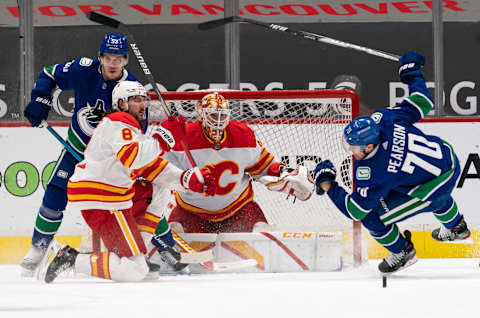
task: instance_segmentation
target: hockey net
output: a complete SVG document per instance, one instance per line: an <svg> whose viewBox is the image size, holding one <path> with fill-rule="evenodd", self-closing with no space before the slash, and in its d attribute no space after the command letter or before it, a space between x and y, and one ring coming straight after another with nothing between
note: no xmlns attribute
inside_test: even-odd
<svg viewBox="0 0 480 318"><path fill-rule="evenodd" d="M275 91L223 91L219 92L229 101L232 111L231 120L246 122L255 132L257 139L278 159L293 167L303 165L312 171L320 160L330 159L337 169L337 182L348 190L352 190L352 164L351 157L342 147L343 128L359 113L359 100L355 92L348 90L318 90L310 91L292 90L279 90ZM262 184L253 181L256 202L260 205L272 229L278 231L319 232L328 231L341 231L354 264L360 264L366 257L362 250L360 224L350 221L338 211L327 196L314 195L307 201L294 201L292 197L287 199L285 195L267 190ZM167 92L161 94L172 115L184 115L190 122L197 119L196 107L203 96L212 91L197 91L193 92ZM150 119L163 121L166 117L156 96L152 93L149 111Z"/></svg>

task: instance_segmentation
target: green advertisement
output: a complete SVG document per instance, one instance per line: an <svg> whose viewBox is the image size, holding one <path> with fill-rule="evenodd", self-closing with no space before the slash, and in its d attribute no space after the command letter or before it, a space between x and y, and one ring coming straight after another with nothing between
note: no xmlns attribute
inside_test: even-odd
<svg viewBox="0 0 480 318"><path fill-rule="evenodd" d="M6 168L2 176L0 171L0 187L3 185L8 192L14 196L21 197L25 197L31 195L36 191L40 184L45 191L46 186L55 166L55 161L50 162L42 169L40 173L38 168L32 163L24 161L19 161L11 164Z"/></svg>

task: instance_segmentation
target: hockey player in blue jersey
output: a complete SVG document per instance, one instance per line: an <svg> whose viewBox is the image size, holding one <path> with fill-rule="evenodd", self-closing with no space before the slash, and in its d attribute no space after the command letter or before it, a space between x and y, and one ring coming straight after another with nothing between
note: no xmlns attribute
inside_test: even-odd
<svg viewBox="0 0 480 318"><path fill-rule="evenodd" d="M75 90L75 104L71 123L68 129L67 143L83 158L83 153L95 127L105 111L111 110L112 104L112 90L118 82L125 80L136 81L135 77L128 73L125 67L128 62L129 45L124 35L111 33L106 35L100 45L98 60L84 57L62 64L56 64L44 68L40 74L31 93L31 100L24 112L25 117L29 120L33 127L39 127L47 117L52 105L52 91L57 87L63 90ZM57 232L62 220L67 203L67 183L73 172L77 161L72 154L63 149L45 191L43 199L36 218L32 240L32 247L21 262L22 274L26 277L32 275L46 252L47 247Z"/></svg>
<svg viewBox="0 0 480 318"><path fill-rule="evenodd" d="M425 62L424 56L414 51L410 51L400 58L401 64L399 74L402 82L408 84L410 95L396 106L382 109L369 116L359 116L343 129L345 146L354 156L354 176L355 191L349 194L335 181L336 171L332 163L328 160L320 162L315 169L316 189L317 194L321 195L326 192L332 201L345 216L353 220L360 220L376 241L386 248L390 253L379 265L379 270L384 273L391 273L409 266L417 261L415 249L411 240L411 234L407 229L402 236L396 223L423 212L431 212L443 225L432 232L433 239L443 242L456 242L468 240L470 232L451 195L460 173L460 165L451 145L437 136L427 135L413 125L424 117L433 107L432 97L428 92L421 69Z"/></svg>

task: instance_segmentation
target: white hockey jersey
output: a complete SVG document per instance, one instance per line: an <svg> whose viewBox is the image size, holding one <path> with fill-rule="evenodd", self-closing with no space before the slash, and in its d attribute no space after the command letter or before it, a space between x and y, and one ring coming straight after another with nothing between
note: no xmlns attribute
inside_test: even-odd
<svg viewBox="0 0 480 318"><path fill-rule="evenodd" d="M211 167L217 181L217 190L214 197L188 191L177 191L175 198L176 204L187 211L212 221L221 221L232 215L243 207L247 203L253 200L254 194L249 176L258 176L265 175L272 163L277 162L272 154L268 152L256 138L253 130L244 123L231 121L226 128L224 135L216 149L212 140L205 135L200 122L188 123L185 141L193 157L200 168ZM174 149L164 155L165 159L181 169L189 169L191 165L182 148L176 145Z"/></svg>
<svg viewBox="0 0 480 318"><path fill-rule="evenodd" d="M102 120L95 130L84 154L84 160L76 165L74 173L68 183L67 191L69 203L83 209L94 209L117 210L130 208L132 204L131 200L134 195L133 185L138 176L150 181L180 185L180 176L183 172L160 157L164 153L156 140L143 134L140 126L133 116L124 112L117 112L108 115Z"/></svg>

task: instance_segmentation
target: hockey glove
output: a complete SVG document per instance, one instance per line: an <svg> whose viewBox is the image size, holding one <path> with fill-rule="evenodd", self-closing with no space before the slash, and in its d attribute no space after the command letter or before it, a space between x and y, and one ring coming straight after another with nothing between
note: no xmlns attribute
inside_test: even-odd
<svg viewBox="0 0 480 318"><path fill-rule="evenodd" d="M203 193L207 196L211 196L215 195L216 190L217 186L216 180L212 173L211 173L210 169L203 168L199 170L202 175L204 180L204 184L199 180L194 170L199 168L198 167L186 170L182 174L180 178L181 185L186 189L195 192L199 193Z"/></svg>
<svg viewBox="0 0 480 318"><path fill-rule="evenodd" d="M272 176L276 176L276 177L280 176L280 169L286 168L287 167L284 163L280 162L279 163L275 163L271 164L267 172L268 175Z"/></svg>
<svg viewBox="0 0 480 318"><path fill-rule="evenodd" d="M326 192L321 188L320 184L325 181L334 181L336 177L336 170L334 166L331 161L327 160L319 162L316 167L314 172L316 189L316 193L319 195L322 195Z"/></svg>
<svg viewBox="0 0 480 318"><path fill-rule="evenodd" d="M46 98L39 96L35 96L32 93L32 99L27 105L24 111L24 115L32 125L32 127L37 127L41 125L42 121L47 119L49 111L50 111L52 104L51 98Z"/></svg>
<svg viewBox="0 0 480 318"><path fill-rule="evenodd" d="M279 165L279 175L278 177L271 175L263 176L258 179L258 181L264 184L268 190L286 193L286 194L293 195L304 202L310 198L314 189L314 184L306 167L302 166L298 166L296 169L287 167L284 165Z"/></svg>
<svg viewBox="0 0 480 318"><path fill-rule="evenodd" d="M425 63L425 57L421 54L415 51L411 50L402 56L399 60L401 64L399 71L400 78L402 82L407 84L410 77L423 76L421 69Z"/></svg>
<svg viewBox="0 0 480 318"><path fill-rule="evenodd" d="M150 129L150 133L153 138L157 139L162 150L166 152L170 151L176 144L180 144L184 139L186 130L185 125L186 120L184 116L180 116L176 118L174 117L170 120L165 120L160 126L156 125L151 125L149 129Z"/></svg>

